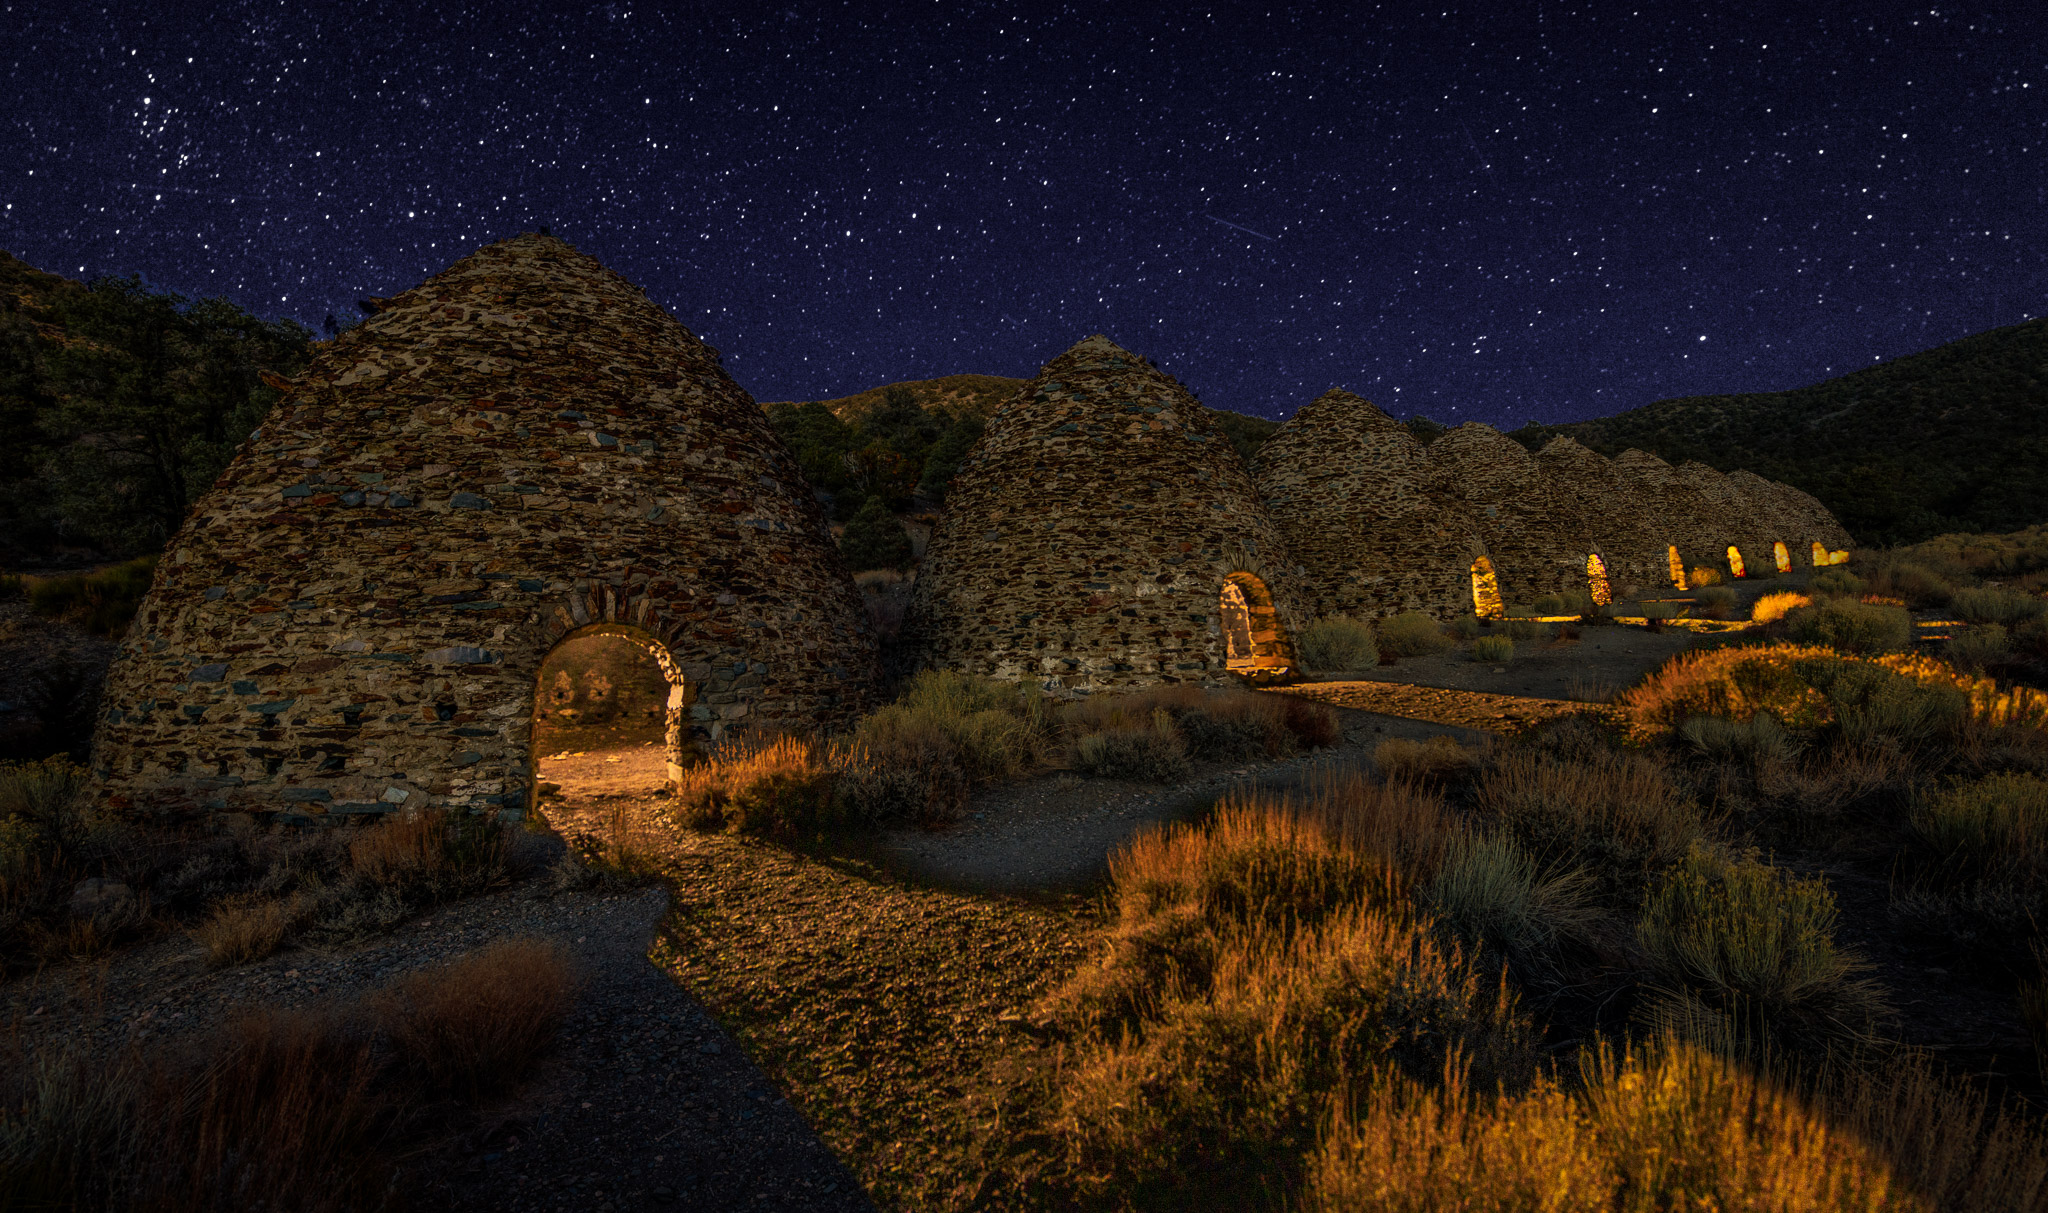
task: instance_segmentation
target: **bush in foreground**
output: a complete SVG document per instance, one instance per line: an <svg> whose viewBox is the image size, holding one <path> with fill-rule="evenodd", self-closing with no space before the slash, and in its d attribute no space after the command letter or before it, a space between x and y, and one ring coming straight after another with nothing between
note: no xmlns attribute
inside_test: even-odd
<svg viewBox="0 0 2048 1213"><path fill-rule="evenodd" d="M1790 611L1786 620L1791 638L1800 643L1830 647L1843 652L1869 655L1902 650L1911 645L1913 636L1912 617L1902 608L1842 600L1827 600Z"/></svg>
<svg viewBox="0 0 2048 1213"><path fill-rule="evenodd" d="M1449 736L1439 735L1419 741L1402 738L1387 738L1374 748L1374 766L1385 780L1424 783L1442 782L1475 774L1483 764L1482 755L1475 749L1465 747Z"/></svg>
<svg viewBox="0 0 2048 1213"><path fill-rule="evenodd" d="M1671 771L1647 753L1607 752L1569 758L1526 750L1506 755L1478 782L1473 801L1484 821L1509 833L1526 853L1540 858L1549 870L1582 869L1594 875L1597 897L1610 905L1631 907L1653 873L1680 860L1706 830L1699 805L1678 788Z"/></svg>
<svg viewBox="0 0 2048 1213"><path fill-rule="evenodd" d="M1301 631L1297 639L1297 652L1304 665L1311 671L1322 673L1342 673L1373 668L1378 664L1379 643L1371 623L1351 616L1335 615L1320 618Z"/></svg>
<svg viewBox="0 0 2048 1213"><path fill-rule="evenodd" d="M1381 649L1395 658L1425 656L1441 652L1455 645L1455 640L1447 634L1434 618L1420 611L1410 611L1397 614L1382 621L1379 626Z"/></svg>
<svg viewBox="0 0 2048 1213"><path fill-rule="evenodd" d="M399 1061L428 1089L470 1101L504 1092L526 1074L553 1041L574 1000L574 980L568 955L560 944L536 939L507 940L398 979L375 1004L375 1013Z"/></svg>
<svg viewBox="0 0 2048 1213"><path fill-rule="evenodd" d="M1951 598L1950 606L1960 618L1973 623L2012 626L2039 618L2048 613L2048 601L2034 595L1993 587L1958 589Z"/></svg>
<svg viewBox="0 0 2048 1213"><path fill-rule="evenodd" d="M1471 642L1470 655L1473 661L1484 664L1498 664L1512 661L1515 654L1514 640L1507 636L1482 636Z"/></svg>
<svg viewBox="0 0 2048 1213"><path fill-rule="evenodd" d="M1757 599L1752 609L1752 620L1760 624L1778 621L1784 618L1794 609L1810 605L1813 599L1807 595L1789 591L1779 591L1766 594Z"/></svg>

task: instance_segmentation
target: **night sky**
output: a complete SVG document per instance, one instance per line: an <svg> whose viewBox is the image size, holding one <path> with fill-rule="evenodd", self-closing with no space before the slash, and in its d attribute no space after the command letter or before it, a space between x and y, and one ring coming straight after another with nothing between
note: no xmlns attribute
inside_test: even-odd
<svg viewBox="0 0 2048 1213"><path fill-rule="evenodd" d="M1329 386L1348 386L1394 412L1511 425L1608 414L1670 396L1794 387L2048 310L2048 6L1857 6L1882 16L1820 15L1801 6L1488 4L1348 9L1320 17L1214 4L1157 17L1098 2L1068 8L921 4L546 7L428 3L0 3L0 247L67 277L139 272L155 286L307 322L410 287L483 243L543 225L619 270L725 354L726 367L760 400L828 398L890 381L964 372L1025 376L1079 338L1100 330L1173 372L1213 406L1282 417Z"/></svg>

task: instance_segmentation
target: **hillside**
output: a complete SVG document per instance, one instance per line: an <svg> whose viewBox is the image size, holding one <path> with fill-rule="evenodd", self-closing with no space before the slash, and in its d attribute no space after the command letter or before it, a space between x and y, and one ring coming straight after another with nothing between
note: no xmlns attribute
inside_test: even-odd
<svg viewBox="0 0 2048 1213"><path fill-rule="evenodd" d="M906 389L918 405L926 410L947 412L956 416L967 414L983 420L1028 380L976 374L954 374L931 379L886 384L842 397L818 402L843 421L855 425L882 404L887 393L894 389ZM804 402L761 402L764 409L774 408L778 404L798 405Z"/></svg>
<svg viewBox="0 0 2048 1213"><path fill-rule="evenodd" d="M1513 435L1533 449L1557 434L1566 434L1607 455L1635 446L1675 463L1692 458L1724 471L1743 468L1809 491L1829 507L1862 545L1913 543L1948 531L2009 532L2048 520L2048 317L1989 331L1810 386L1782 392L1691 397L1661 401L1611 417L1557 426L1528 426Z"/></svg>
<svg viewBox="0 0 2048 1213"><path fill-rule="evenodd" d="M238 443L261 419L277 392L263 383L264 373L292 375L307 362L311 333L289 321L267 322L220 298L194 301L150 289L137 277L100 279L89 286L36 269L0 251L0 564L34 563L59 550L87 546L102 557L152 551L177 527L190 503L210 485Z"/></svg>

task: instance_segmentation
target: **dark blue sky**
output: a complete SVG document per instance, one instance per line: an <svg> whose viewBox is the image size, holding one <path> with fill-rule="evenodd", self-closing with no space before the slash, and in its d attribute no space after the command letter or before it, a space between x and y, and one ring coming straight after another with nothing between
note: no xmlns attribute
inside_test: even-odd
<svg viewBox="0 0 2048 1213"><path fill-rule="evenodd" d="M829 397L894 380L968 371L1021 376L1094 330L1151 356L1214 406L1281 416L1333 384L1359 391L1394 412L1512 425L1606 414L1674 395L1788 388L2048 311L2048 21L2039 2L1968 8L1711 4L1353 6L1320 15L1213 4L1136 17L1127 5L813 4L540 6L359 3L0 3L0 247L69 277L137 271L158 286L308 321L408 287L484 242L544 224L632 279L723 352L734 376L761 400Z"/></svg>

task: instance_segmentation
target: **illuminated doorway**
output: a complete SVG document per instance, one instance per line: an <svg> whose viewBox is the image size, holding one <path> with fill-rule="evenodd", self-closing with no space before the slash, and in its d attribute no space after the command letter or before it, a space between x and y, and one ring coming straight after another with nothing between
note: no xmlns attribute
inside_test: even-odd
<svg viewBox="0 0 2048 1213"><path fill-rule="evenodd" d="M1248 675L1260 672L1281 672L1290 668L1292 660L1291 650L1279 623L1270 592L1262 580L1251 573L1237 572L1229 575L1220 592L1221 628L1225 644L1227 668L1233 672Z"/></svg>
<svg viewBox="0 0 2048 1213"><path fill-rule="evenodd" d="M665 645L642 629L619 623L601 623L569 633L544 658L536 680L531 737L535 778L571 804L613 794L645 794L670 784L697 753L686 722L690 695L679 666Z"/></svg>
<svg viewBox="0 0 2048 1213"><path fill-rule="evenodd" d="M1822 543L1816 541L1811 544L1812 563L1815 568L1826 567L1830 562L1828 550Z"/></svg>
<svg viewBox="0 0 2048 1213"><path fill-rule="evenodd" d="M1481 618L1503 618L1505 613L1494 567L1487 556L1479 556L1473 563L1470 570L1475 614Z"/></svg>
<svg viewBox="0 0 2048 1213"><path fill-rule="evenodd" d="M1746 574L1742 555L1738 546L1730 545L1727 549L1727 555L1728 563L1732 576L1736 578L1743 578Z"/></svg>
<svg viewBox="0 0 2048 1213"><path fill-rule="evenodd" d="M1593 553L1587 557L1586 570L1591 600L1595 606L1606 606L1611 604L1612 599L1611 588L1605 564L1600 555Z"/></svg>
<svg viewBox="0 0 2048 1213"><path fill-rule="evenodd" d="M1681 591L1688 590L1684 564L1676 545L1670 545L1667 550L1669 575L1674 588Z"/></svg>
<svg viewBox="0 0 2048 1213"><path fill-rule="evenodd" d="M1787 545L1782 541L1776 541L1773 546L1773 555L1776 568L1779 573L1788 573L1792 571L1792 564Z"/></svg>

